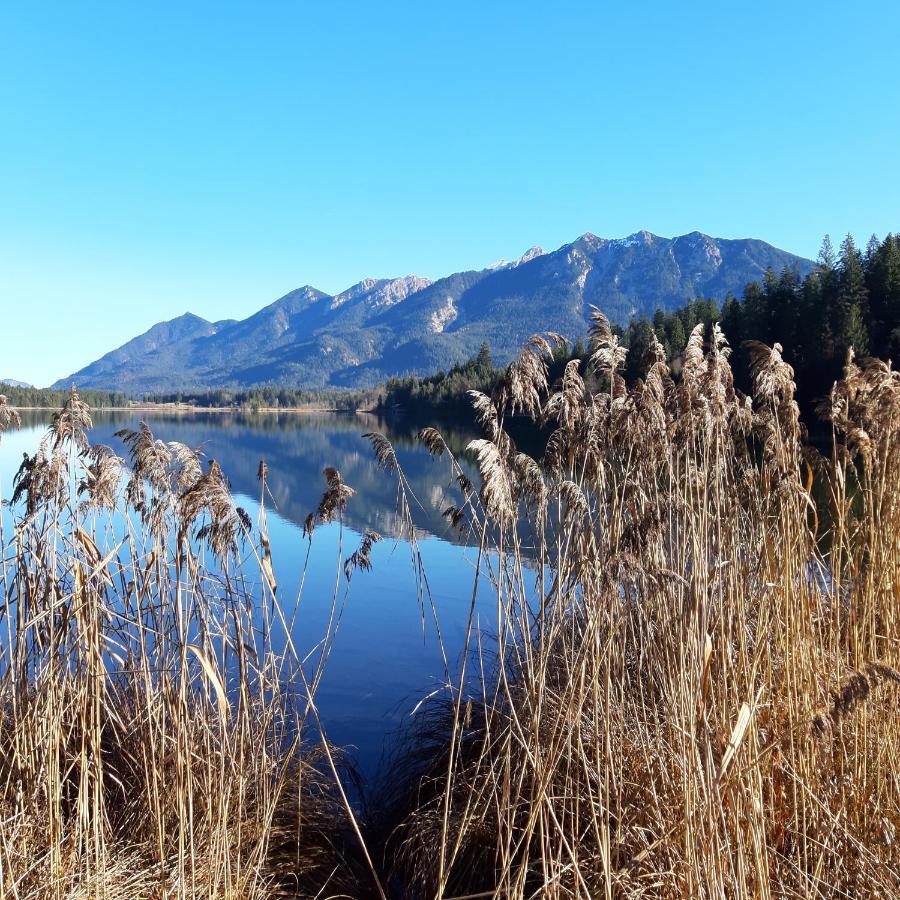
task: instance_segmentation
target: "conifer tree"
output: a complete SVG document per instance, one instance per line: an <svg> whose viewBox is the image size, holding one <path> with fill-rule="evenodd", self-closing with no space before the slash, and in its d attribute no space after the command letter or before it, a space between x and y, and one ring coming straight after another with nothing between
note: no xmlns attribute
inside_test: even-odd
<svg viewBox="0 0 900 900"><path fill-rule="evenodd" d="M818 256L818 263L821 270L829 272L835 269L836 263L836 259L830 235L826 234L823 239Z"/></svg>
<svg viewBox="0 0 900 900"><path fill-rule="evenodd" d="M838 274L835 312L836 318L837 348L843 356L852 346L859 357L869 353L868 329L866 325L868 309L868 296L862 256L854 243L852 236L848 234L842 243Z"/></svg>
<svg viewBox="0 0 900 900"><path fill-rule="evenodd" d="M479 351L476 357L475 362L478 369L485 372L493 368L493 361L489 345L487 341L483 341L480 346Z"/></svg>
<svg viewBox="0 0 900 900"><path fill-rule="evenodd" d="M871 321L872 352L880 356L891 356L895 358L900 350L900 344L893 333L900 325L900 237L888 234L886 238L866 260L866 283L868 287Z"/></svg>
<svg viewBox="0 0 900 900"><path fill-rule="evenodd" d="M669 336L669 340L672 356L679 355L684 351L687 341L687 335L685 327L680 316L676 315L672 324Z"/></svg>

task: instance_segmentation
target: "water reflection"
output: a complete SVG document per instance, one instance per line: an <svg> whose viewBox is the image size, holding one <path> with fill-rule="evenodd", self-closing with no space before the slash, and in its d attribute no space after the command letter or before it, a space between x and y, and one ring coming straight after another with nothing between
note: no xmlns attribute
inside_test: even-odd
<svg viewBox="0 0 900 900"><path fill-rule="evenodd" d="M370 414L264 414L216 413L184 415L157 413L95 412L91 441L110 445L118 452L124 452L120 440L113 435L120 428L135 428L143 417L158 438L186 443L219 462L237 493L253 497L258 493L257 474L259 460L265 459L269 467L269 486L279 514L299 527L311 511L315 510L324 489L322 470L325 465L335 466L356 493L346 513L345 524L358 532L370 527L388 537L401 537L403 527L396 514L396 480L379 469L369 443L361 436L367 431L382 430L394 445L402 469L418 501L410 506L414 522L423 535L438 535L444 540L459 542L460 538L441 515L448 504L458 502L449 482L447 462L432 459L416 439L413 424L391 423ZM440 429L454 452L461 451L472 435L451 426ZM26 411L21 414L23 429L43 429L50 420L49 413ZM475 474L469 462L462 460L471 478Z"/></svg>
<svg viewBox="0 0 900 900"><path fill-rule="evenodd" d="M217 413L190 415L95 413L91 440L124 451L116 430L136 427L143 417L158 438L198 447L221 464L241 505L256 518L259 490L257 471L260 458L269 464L269 484L278 512L269 509L269 527L280 597L289 603L300 584L307 547L301 525L318 504L324 487L322 467L332 464L356 492L346 511L343 530L336 524L316 528L299 616L291 638L302 654L316 645L327 621L340 565L357 547L362 530L373 527L388 539L373 548L373 572L354 574L338 638L317 698L329 737L338 744L354 747L361 769L370 775L377 766L386 742L419 698L444 680L441 652L427 615L423 624L409 552L397 511L396 478L380 470L363 432L381 429L394 444L399 462L418 501L409 504L449 660L458 660L463 644L477 550L469 547L441 515L443 508L459 500L450 482L447 460L434 460L415 439L415 426L385 423L372 416L325 414L242 415ZM9 498L14 473L24 453L35 450L50 420L50 412L23 412L21 428L0 438L0 482L4 498ZM492 632L495 602L487 595L478 603L477 620ZM472 436L452 427L442 429L449 445L457 452ZM476 474L469 463L462 461L472 478Z"/></svg>

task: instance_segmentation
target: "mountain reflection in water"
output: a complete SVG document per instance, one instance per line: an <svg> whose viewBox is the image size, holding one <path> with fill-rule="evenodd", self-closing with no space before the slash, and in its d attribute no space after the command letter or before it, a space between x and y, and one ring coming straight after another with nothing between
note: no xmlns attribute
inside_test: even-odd
<svg viewBox="0 0 900 900"><path fill-rule="evenodd" d="M95 413L90 442L106 444L124 456L124 448L114 432L146 422L160 440L186 443L219 462L230 481L238 503L256 520L259 491L257 472L261 458L269 465L269 487L275 502L267 500L271 544L282 602L290 606L300 584L307 546L301 527L308 514L316 509L324 489L323 467L334 466L355 492L345 512L343 531L337 523L316 527L298 619L292 637L301 654L315 646L327 623L339 565L357 548L362 531L370 527L385 537L372 551L373 571L354 574L341 627L316 700L331 741L351 748L364 774L373 774L392 735L420 698L444 681L444 670L430 615L422 616L405 532L397 512L397 478L380 469L364 432L381 430L394 445L400 465L416 498L409 505L449 660L458 661L463 646L477 553L441 514L448 505L459 503L459 492L451 485L447 459L433 459L416 438L414 425L391 424L370 415L336 414L181 414L110 412ZM7 499L23 452L35 452L52 413L25 411L20 430L5 434L0 442L0 483ZM478 601L477 621L487 632L493 632L495 598L487 587ZM458 454L473 435L452 427L441 429L449 446ZM470 461L459 460L475 484L478 476ZM346 582L340 574L340 595Z"/></svg>

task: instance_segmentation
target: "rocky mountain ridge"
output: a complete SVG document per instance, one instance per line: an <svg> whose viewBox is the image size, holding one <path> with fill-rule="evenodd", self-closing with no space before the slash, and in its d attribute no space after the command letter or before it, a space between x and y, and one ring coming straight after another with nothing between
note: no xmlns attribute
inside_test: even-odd
<svg viewBox="0 0 900 900"><path fill-rule="evenodd" d="M550 253L534 246L515 261L500 261L487 268L456 273L435 281L415 275L365 279L333 296L308 285L292 291L243 320L212 322L190 313L158 325L56 384L61 387L74 383L85 388L124 390L133 394L216 388L241 388L268 384L310 388L371 386L393 375L426 374L474 355L482 341L488 341L498 362L506 361L532 332L554 331L573 337L586 334L591 304L602 308L613 322L625 325L632 316L651 315L659 308L671 310L699 296L723 300L727 294L740 295L747 283L762 278L769 267L779 272L786 267L805 275L815 264L756 239L726 240L696 232L669 239L642 230L623 239L605 239L588 233Z"/></svg>

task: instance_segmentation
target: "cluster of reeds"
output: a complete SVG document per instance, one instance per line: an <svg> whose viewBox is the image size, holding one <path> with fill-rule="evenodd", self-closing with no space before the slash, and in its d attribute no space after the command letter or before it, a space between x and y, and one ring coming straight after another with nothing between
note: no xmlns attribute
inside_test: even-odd
<svg viewBox="0 0 900 900"><path fill-rule="evenodd" d="M461 673L446 697L432 701L407 749L402 768L413 775L391 795L385 860L413 897L894 897L900 895L900 673L900 377L881 361L850 361L823 409L834 435L825 453L807 443L794 398L793 373L778 347L752 346L754 397L734 391L726 339L717 326L705 337L701 325L690 336L680 381L671 379L660 346L652 347L641 378L629 389L622 378L624 351L599 311L592 322L591 365L602 388L590 394L574 360L556 385L546 383L552 344L540 337L528 343L493 396L472 395L484 436L470 445L480 467L481 489L474 492L452 455L449 466L462 495L446 517L481 543L478 577L494 595L499 623L496 658L472 631ZM515 413L551 431L543 460L519 452L504 426ZM450 451L431 428L421 438L439 456Z"/></svg>
<svg viewBox="0 0 900 900"><path fill-rule="evenodd" d="M300 660L291 641L292 612L278 590L265 519L267 467L259 465L261 512L256 523L234 505L221 469L186 446L160 442L146 427L121 433L129 459L87 442L90 413L74 391L35 456L26 457L15 482L11 534L0 533L3 630L0 655L0 897L350 897L892 897L900 895L900 378L886 363L850 360L822 410L832 435L824 452L807 441L780 346L753 345L753 397L735 391L724 334L694 329L677 383L653 346L634 386L622 380L625 352L602 315L595 313L590 352L593 393L574 360L556 385L547 376L556 335L531 339L491 396L472 394L483 436L468 446L482 477L475 487L437 430L420 434L430 453L445 458L459 499L446 510L447 523L471 536L479 552L460 667L445 658L447 688L421 704L371 823L358 823L342 786L339 760L322 733L314 696L340 620L338 586L319 653ZM424 617L430 595L412 524L409 485L389 441L368 434L378 461L396 480ZM353 492L330 467L322 502L305 524L311 542L317 523L339 519ZM507 431L511 416L526 417L550 434L542 459L522 453ZM476 601L488 592L495 600L496 628L490 646L477 628ZM368 570L377 534L368 531L344 571ZM14 418L0 398L0 430Z"/></svg>
<svg viewBox="0 0 900 900"><path fill-rule="evenodd" d="M220 467L187 446L159 441L146 426L120 433L129 458L89 443L90 412L74 390L35 454L25 458L15 480L2 546L0 629L0 898L131 898L315 896L319 891L352 896L366 874L350 808L336 778L339 762L329 746L310 735L307 721L316 717L314 695L292 650L284 602L277 602L264 511L257 526L234 503ZM0 428L14 424L14 415L0 397Z"/></svg>

